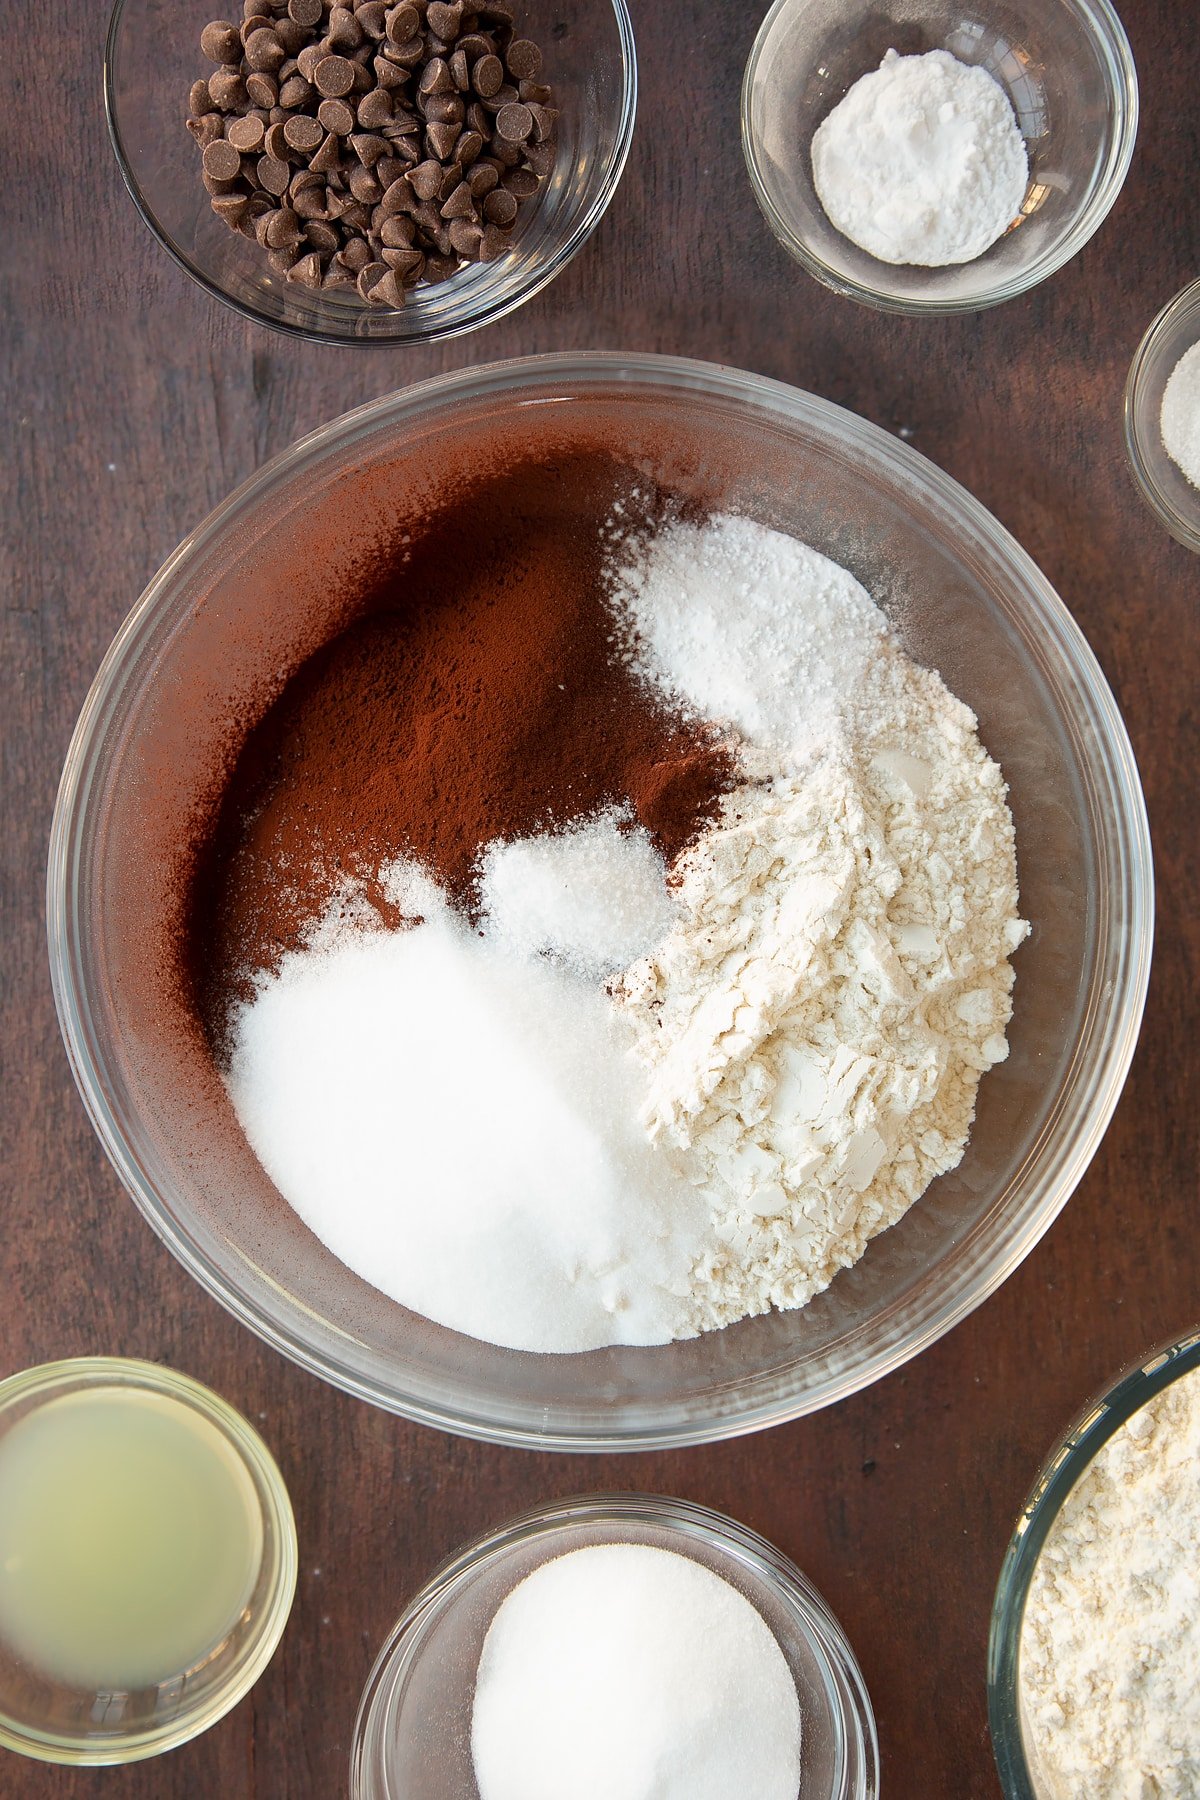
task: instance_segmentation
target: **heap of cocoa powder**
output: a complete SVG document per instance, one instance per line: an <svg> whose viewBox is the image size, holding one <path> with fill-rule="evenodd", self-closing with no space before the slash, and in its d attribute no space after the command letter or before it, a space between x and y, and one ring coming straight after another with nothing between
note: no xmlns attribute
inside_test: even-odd
<svg viewBox="0 0 1200 1800"><path fill-rule="evenodd" d="M322 913L345 875L363 880L386 920L388 906L370 878L381 864L403 853L420 860L470 916L478 854L487 842L559 828L609 805L626 803L669 860L697 836L735 775L730 754L704 725L674 713L636 680L614 647L603 582L603 530L615 500L628 504L629 471L604 454L583 452L552 462L531 462L460 491L413 541L394 541L365 572L354 622L305 663L248 739L224 797L217 828L198 861L193 889L191 955L196 991L211 1039L220 1048L231 1001L246 995L255 972L272 967ZM642 507L652 513L669 502L642 490Z"/></svg>

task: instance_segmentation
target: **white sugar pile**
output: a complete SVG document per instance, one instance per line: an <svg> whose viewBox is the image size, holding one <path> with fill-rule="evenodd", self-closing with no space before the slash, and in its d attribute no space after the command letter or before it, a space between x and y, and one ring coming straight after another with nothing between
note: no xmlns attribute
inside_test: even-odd
<svg viewBox="0 0 1200 1800"><path fill-rule="evenodd" d="M486 1637L477 1676L470 1737L480 1800L727 1800L795 1800L801 1777L801 1718L796 1686L778 1642L755 1607L727 1581L688 1557L646 1545L612 1543L576 1550L539 1567L513 1590L497 1611Z"/></svg>
<svg viewBox="0 0 1200 1800"><path fill-rule="evenodd" d="M491 939L519 956L550 955L584 978L604 980L653 948L672 926L676 911L666 887L666 866L644 829L632 825L613 809L570 829L534 838L492 843L482 859L480 893L484 927Z"/></svg>
<svg viewBox="0 0 1200 1800"><path fill-rule="evenodd" d="M424 879L416 886L427 912L422 924L399 932L325 929L317 949L291 953L234 1020L235 1052L226 1082L243 1129L268 1174L302 1219L344 1264L412 1310L485 1341L527 1350L580 1351L611 1343L657 1343L683 1330L689 1266L707 1222L708 1206L655 1156L637 1122L638 1082L602 993L550 965L514 960L467 930Z"/></svg>

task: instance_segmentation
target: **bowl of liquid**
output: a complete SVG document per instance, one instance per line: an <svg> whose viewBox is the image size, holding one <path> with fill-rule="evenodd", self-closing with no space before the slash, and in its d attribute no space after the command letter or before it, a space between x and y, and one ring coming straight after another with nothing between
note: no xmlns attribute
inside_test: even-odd
<svg viewBox="0 0 1200 1800"><path fill-rule="evenodd" d="M273 1654L289 1615L298 1567L291 1506L278 1468L258 1434L212 1390L167 1368L134 1360L94 1357L37 1366L0 1382L0 1745L40 1760L75 1765L124 1763L155 1755L186 1742L223 1717L254 1684Z"/></svg>
<svg viewBox="0 0 1200 1800"><path fill-rule="evenodd" d="M1147 827L1136 766L1112 693L1071 615L1020 547L966 492L907 446L837 406L753 375L672 358L597 354L535 358L455 373L378 400L315 433L260 471L177 549L130 616L97 677L69 751L53 827L48 878L50 958L60 1019L80 1091L107 1152L139 1207L193 1276L264 1340L347 1391L422 1422L511 1445L595 1450L710 1441L765 1427L829 1404L900 1366L978 1305L1029 1253L1080 1181L1116 1104L1135 1045L1149 969L1153 888ZM346 622L330 615L376 524L442 542L433 522L504 464L501 449L519 458L498 530L530 516L535 487L551 548L577 540L592 493L562 475L601 448L689 503L759 522L835 560L880 603L906 652L975 711L981 740L1007 780L1023 916L1033 928L1018 954L1008 1056L984 1074L966 1155L809 1303L667 1342L614 1342L564 1355L507 1347L437 1322L373 1286L370 1244L357 1275L312 1232L265 1172L235 1114L177 956L192 890L178 879L192 829L228 776L231 731L249 733L265 704ZM424 1216L435 1218L465 1141L462 1108L429 1157L397 1133L393 1151ZM440 580L456 579L482 528L477 507L439 561ZM403 758L368 765L358 791L370 795ZM560 1168L566 1205L574 1166L543 1151L539 1168ZM445 1066L444 1092L455 1095L462 1061Z"/></svg>

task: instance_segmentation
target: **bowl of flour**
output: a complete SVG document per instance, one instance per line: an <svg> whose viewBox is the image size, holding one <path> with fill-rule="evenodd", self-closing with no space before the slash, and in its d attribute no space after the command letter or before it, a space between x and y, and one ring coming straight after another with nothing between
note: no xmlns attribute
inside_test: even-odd
<svg viewBox="0 0 1200 1800"><path fill-rule="evenodd" d="M1131 469L1144 499L1177 540L1193 551L1200 551L1200 279L1190 283L1165 306L1146 331L1131 364L1124 395L1124 424L1126 447Z"/></svg>
<svg viewBox="0 0 1200 1800"><path fill-rule="evenodd" d="M1200 1333L1194 1331L1145 1357L1081 1412L1049 1457L1022 1512L998 1582L989 1647L989 1717L999 1773L1008 1800L1122 1800L1131 1795L1187 1800L1200 1782L1200 1462Z"/></svg>
<svg viewBox="0 0 1200 1800"><path fill-rule="evenodd" d="M755 39L742 88L742 145L756 198L779 242L812 274L833 289L884 310L919 313L972 311L1021 294L1060 268L1099 228L1119 194L1132 155L1138 110L1136 74L1124 29L1108 0L1028 0L975 7L969 16L936 0L893 0L882 8L860 0L775 0Z"/></svg>
<svg viewBox="0 0 1200 1800"><path fill-rule="evenodd" d="M1081 1178L1117 1101L1136 1039L1150 961L1152 879L1141 789L1115 701L1070 615L1017 545L969 496L908 447L837 407L753 376L667 358L593 355L527 360L439 379L346 416L270 465L191 537L130 616L82 716L56 815L50 872L52 969L74 1068L103 1144L143 1212L202 1284L270 1343L350 1391L418 1419L498 1441L578 1448L695 1442L756 1429L833 1402L909 1359L972 1309L1029 1253Z"/></svg>

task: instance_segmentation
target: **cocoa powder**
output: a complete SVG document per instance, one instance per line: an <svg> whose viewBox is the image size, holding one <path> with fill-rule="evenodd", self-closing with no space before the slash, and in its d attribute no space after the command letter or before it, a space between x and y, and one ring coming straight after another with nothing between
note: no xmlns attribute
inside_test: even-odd
<svg viewBox="0 0 1200 1800"><path fill-rule="evenodd" d="M629 506L630 470L604 452L583 451L552 460L526 462L461 488L410 543L406 534L387 543L360 574L361 591L336 609L355 621L306 661L247 739L225 793L215 830L196 861L189 944L195 989L211 1040L220 1051L230 1004L302 937L346 875L361 880L387 923L394 923L374 876L380 864L402 853L417 857L470 916L479 851L489 842L564 826L608 805L626 803L669 860L696 837L734 776L731 756L707 727L670 711L614 654L603 583L602 528L615 500ZM638 505L650 516L672 503L642 484Z"/></svg>

